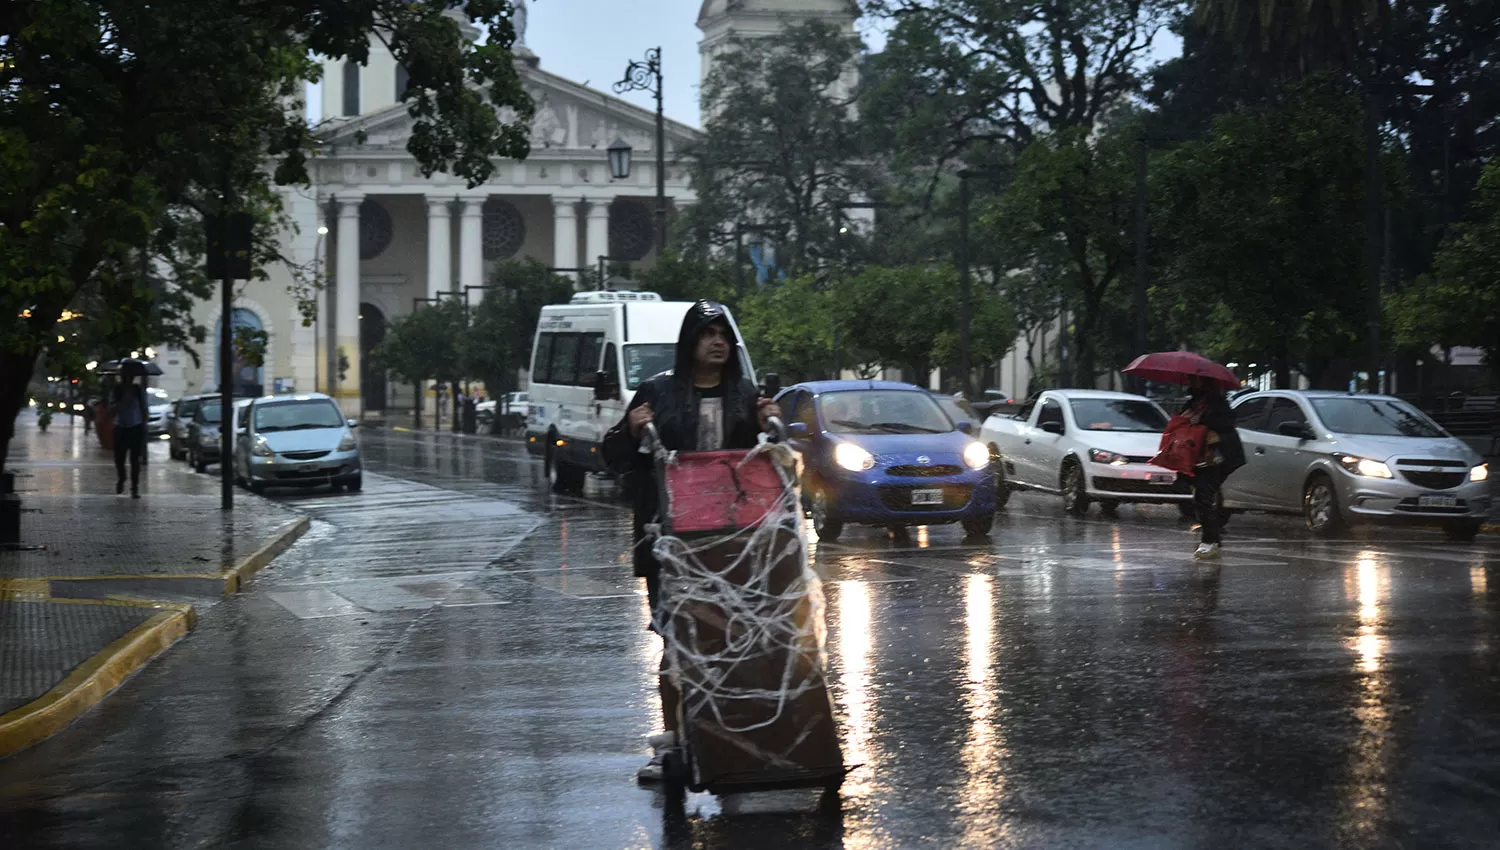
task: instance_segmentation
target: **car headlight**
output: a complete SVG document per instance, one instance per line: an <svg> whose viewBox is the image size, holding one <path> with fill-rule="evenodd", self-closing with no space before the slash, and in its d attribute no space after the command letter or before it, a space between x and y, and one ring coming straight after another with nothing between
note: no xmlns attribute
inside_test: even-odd
<svg viewBox="0 0 1500 850"><path fill-rule="evenodd" d="M269 446L264 437L257 437L252 450L253 454L260 457L270 457L274 455L274 451Z"/></svg>
<svg viewBox="0 0 1500 850"><path fill-rule="evenodd" d="M971 468L977 470L985 468L990 462L989 449L979 442L969 442L963 452L963 461Z"/></svg>
<svg viewBox="0 0 1500 850"><path fill-rule="evenodd" d="M1388 466L1382 462L1351 456L1342 456L1337 459L1345 470L1353 474L1365 477L1392 479L1394 475Z"/></svg>
<svg viewBox="0 0 1500 850"><path fill-rule="evenodd" d="M346 434L337 446L337 451L341 452L352 451L357 447L357 442L353 434Z"/></svg>
<svg viewBox="0 0 1500 850"><path fill-rule="evenodd" d="M1488 467L1487 463L1472 468L1470 475L1470 482L1480 482L1487 481L1488 477Z"/></svg>
<svg viewBox="0 0 1500 850"><path fill-rule="evenodd" d="M1126 457L1117 453L1095 449L1090 449L1089 454L1090 460L1095 463L1106 464L1118 466L1122 466L1129 463Z"/></svg>
<svg viewBox="0 0 1500 850"><path fill-rule="evenodd" d="M871 469L874 465L874 456L866 450L854 444L841 442L836 447L834 453L834 461L841 467L850 471L862 471Z"/></svg>

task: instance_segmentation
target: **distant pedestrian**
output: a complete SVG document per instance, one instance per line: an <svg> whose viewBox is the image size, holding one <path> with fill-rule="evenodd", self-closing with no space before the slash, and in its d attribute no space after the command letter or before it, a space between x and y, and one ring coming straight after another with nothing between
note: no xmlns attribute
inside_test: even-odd
<svg viewBox="0 0 1500 850"><path fill-rule="evenodd" d="M145 423L148 409L144 386L136 381L136 373L122 370L120 382L115 388L112 398L114 457L117 474L116 494L123 494L126 481L126 458L128 453L130 460L130 481L132 498L139 498L139 477L145 445Z"/></svg>
<svg viewBox="0 0 1500 850"><path fill-rule="evenodd" d="M1196 558L1213 558L1219 556L1222 521L1219 503L1220 488L1230 474L1245 464L1245 453L1236 429L1235 418L1222 390L1205 382L1196 380L1190 386L1190 394L1181 412L1190 422L1206 427L1208 431L1203 454L1190 477L1201 534L1200 544L1194 554Z"/></svg>

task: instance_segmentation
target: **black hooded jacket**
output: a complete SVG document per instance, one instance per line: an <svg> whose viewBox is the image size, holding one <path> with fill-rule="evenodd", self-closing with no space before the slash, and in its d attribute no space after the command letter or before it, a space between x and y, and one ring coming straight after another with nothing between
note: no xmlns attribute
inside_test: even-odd
<svg viewBox="0 0 1500 850"><path fill-rule="evenodd" d="M663 446L670 451L696 451L700 397L693 380L695 350L700 332L713 321L727 321L727 310L722 304L699 300L689 309L682 324L677 345L674 369L646 380L637 389L629 409L650 403ZM658 497L651 456L638 451L641 441L631 437L627 415L605 434L602 447L605 462L616 472L624 475L634 499L635 575L654 575L660 567L643 541L645 524L654 521L658 513ZM755 446L759 429L757 412L758 390L753 382L744 376L736 339L731 338L732 351L723 371L724 449L743 449Z"/></svg>
<svg viewBox="0 0 1500 850"><path fill-rule="evenodd" d="M1219 436L1218 447L1222 457L1221 473L1225 477L1246 464L1246 455L1236 427L1235 416L1224 395L1216 390L1203 391L1193 388L1183 408L1184 413L1191 412L1201 397L1204 403L1200 423Z"/></svg>

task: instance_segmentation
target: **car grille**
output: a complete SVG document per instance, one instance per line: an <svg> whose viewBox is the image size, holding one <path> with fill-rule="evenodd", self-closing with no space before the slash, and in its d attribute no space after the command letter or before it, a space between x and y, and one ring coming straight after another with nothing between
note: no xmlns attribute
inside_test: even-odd
<svg viewBox="0 0 1500 850"><path fill-rule="evenodd" d="M1134 479L1121 479L1101 477L1093 477L1093 484L1095 489L1102 492L1143 495L1150 494L1185 494L1191 492L1190 482L1183 476L1172 482L1163 484Z"/></svg>
<svg viewBox="0 0 1500 850"><path fill-rule="evenodd" d="M1461 472L1444 472L1436 473L1427 471L1403 470L1399 470L1404 478L1416 485L1428 489L1442 490L1456 488L1465 482L1469 475L1467 471Z"/></svg>
<svg viewBox="0 0 1500 850"><path fill-rule="evenodd" d="M344 467L338 467L303 471L299 470L277 470L275 474L276 478L282 480L298 480L323 479L340 474Z"/></svg>
<svg viewBox="0 0 1500 850"><path fill-rule="evenodd" d="M910 465L892 466L887 469L887 474L892 476L909 477L936 477L956 475L962 471L960 467L956 465L938 464L940 465Z"/></svg>
<svg viewBox="0 0 1500 850"><path fill-rule="evenodd" d="M303 451L281 452L282 457L293 460L312 460L324 457L330 453L327 449L322 451Z"/></svg>
<svg viewBox="0 0 1500 850"><path fill-rule="evenodd" d="M1460 460L1432 459L1397 459L1396 465L1401 466L1424 467L1438 467L1468 469L1468 464Z"/></svg>
<svg viewBox="0 0 1500 850"><path fill-rule="evenodd" d="M961 509L969 503L973 487L967 485L943 487L943 502L939 505L912 505L910 490L923 488L892 485L881 485L878 490L883 506L890 510L906 512L939 511L948 511Z"/></svg>

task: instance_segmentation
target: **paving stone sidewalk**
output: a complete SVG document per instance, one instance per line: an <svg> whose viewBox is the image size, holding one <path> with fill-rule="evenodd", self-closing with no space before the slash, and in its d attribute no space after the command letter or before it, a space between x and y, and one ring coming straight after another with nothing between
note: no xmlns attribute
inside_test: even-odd
<svg viewBox="0 0 1500 850"><path fill-rule="evenodd" d="M85 432L82 420L56 416L45 434L37 426L34 414L21 415L6 464L22 502L21 543L43 548L0 552L0 716L42 697L77 667L160 612L151 608L120 604L121 599L169 600L201 607L214 602L224 583L213 579L281 535L300 515L271 501L237 490L234 510L228 516L220 509L218 467L197 475L186 464L168 459L166 442L152 442L142 476L140 500L116 494L112 454L101 447L94 432ZM161 580L163 576L202 575L197 584Z"/></svg>

